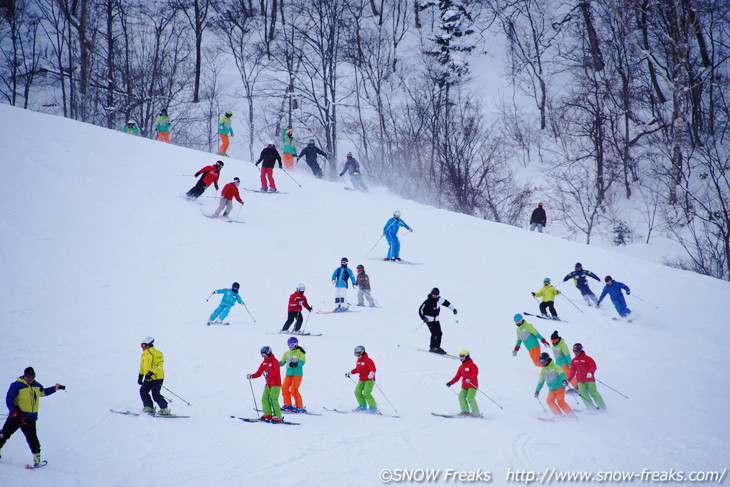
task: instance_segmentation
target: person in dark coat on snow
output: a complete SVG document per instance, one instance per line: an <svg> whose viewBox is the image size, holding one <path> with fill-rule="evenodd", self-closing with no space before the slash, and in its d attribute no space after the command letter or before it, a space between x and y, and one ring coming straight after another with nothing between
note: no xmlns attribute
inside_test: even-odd
<svg viewBox="0 0 730 487"><path fill-rule="evenodd" d="M589 306L597 304L597 298L588 285L587 278L590 277L600 282L600 280L596 274L588 270L584 270L581 263L575 263L575 270L566 275L563 280L563 283L570 279L574 279L576 287L581 293L587 305Z"/></svg>
<svg viewBox="0 0 730 487"><path fill-rule="evenodd" d="M442 332L439 319L440 309L442 305L452 310L454 314L457 314L457 310L451 303L440 296L440 290L437 288L433 288L425 300L419 308L419 315L422 321L427 324L431 333L430 346L429 351L438 354L447 354L441 347Z"/></svg>
<svg viewBox="0 0 730 487"><path fill-rule="evenodd" d="M629 287L622 282L614 281L611 276L605 276L605 285L596 305L598 308L606 295L608 294L618 313L622 318L627 316L632 312L627 306L621 289L625 290L627 295L631 294Z"/></svg>
<svg viewBox="0 0 730 487"><path fill-rule="evenodd" d="M546 225L546 213L543 207L543 203L539 202L537 207L533 211L531 215L530 222L530 231L534 231L536 227L541 234L543 229Z"/></svg>
<svg viewBox="0 0 730 487"><path fill-rule="evenodd" d="M273 141L269 141L267 147L263 149L257 162L255 163L256 167L263 162L261 169L261 174L260 178L261 182L261 186L260 191L265 192L267 191L272 192L277 192L276 184L273 177L273 170L274 166L278 161L279 168L282 169L282 158L275 146Z"/></svg>
<svg viewBox="0 0 730 487"><path fill-rule="evenodd" d="M315 177L322 178L322 171L317 161L317 154L327 158L327 154L317 147L316 147L314 139L310 139L308 145L304 148L302 150L298 156L298 160L305 156L305 161L312 171Z"/></svg>

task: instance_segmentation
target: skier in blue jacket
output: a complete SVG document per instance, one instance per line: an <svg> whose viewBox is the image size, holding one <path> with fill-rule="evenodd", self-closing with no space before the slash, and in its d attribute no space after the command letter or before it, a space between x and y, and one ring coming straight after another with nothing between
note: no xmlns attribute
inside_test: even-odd
<svg viewBox="0 0 730 487"><path fill-rule="evenodd" d="M240 304L244 304L238 292L240 286L238 282L234 282L231 289L225 288L216 290L213 294L224 294L224 295L218 307L214 311L209 318L208 325L215 323L221 323L228 315L231 309L237 301Z"/></svg>
<svg viewBox="0 0 730 487"><path fill-rule="evenodd" d="M581 293L588 306L597 304L597 299L595 295L589 287L587 280L588 276L600 282L600 279L592 272L583 268L581 263L575 263L575 270L566 275L563 280L563 283L570 279L574 279L576 287Z"/></svg>
<svg viewBox="0 0 730 487"><path fill-rule="evenodd" d="M398 210L393 211L393 217L388 220L384 226L383 233L389 245L389 248L387 256L384 260L389 261L399 261L402 259L399 257L400 249L400 243L397 234L400 227L403 227L412 232L414 230L407 225L404 221L400 219L402 213Z"/></svg>
<svg viewBox="0 0 730 487"><path fill-rule="evenodd" d="M617 281L614 281L611 276L605 276L605 283L606 283L596 305L599 306L604 297L608 294L618 313L622 317L626 317L632 312L627 306L624 297L622 293L622 289L625 290L627 295L630 295L630 291L629 287L622 283Z"/></svg>
<svg viewBox="0 0 730 487"><path fill-rule="evenodd" d="M344 256L341 260L341 266L335 269L332 275L332 282L336 289L335 300L336 308L332 311L339 312L348 311L349 307L346 303L346 299L348 284L348 280L350 280L353 286L356 286L356 279L352 271L347 267L349 260Z"/></svg>

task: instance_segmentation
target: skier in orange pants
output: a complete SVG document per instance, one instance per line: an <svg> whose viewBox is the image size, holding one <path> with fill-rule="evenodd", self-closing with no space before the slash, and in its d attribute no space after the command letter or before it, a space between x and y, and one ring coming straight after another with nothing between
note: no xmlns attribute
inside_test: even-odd
<svg viewBox="0 0 730 487"><path fill-rule="evenodd" d="M563 414L574 419L575 413L565 401L565 387L562 382L567 379L561 367L554 362L550 357L548 353L542 353L539 360L542 366L537 386L534 397L538 398L541 389L546 381L548 384L549 392L546 401L551 411L557 416L563 416Z"/></svg>
<svg viewBox="0 0 730 487"><path fill-rule="evenodd" d="M279 364L286 367L286 374L282 388L284 403L281 411L286 411L298 413L302 413L306 412L299 389L303 376L303 366L305 362L305 352L303 348L299 346L297 337L290 337L287 342L289 349L282 357ZM294 404L292 404L292 396L294 399Z"/></svg>

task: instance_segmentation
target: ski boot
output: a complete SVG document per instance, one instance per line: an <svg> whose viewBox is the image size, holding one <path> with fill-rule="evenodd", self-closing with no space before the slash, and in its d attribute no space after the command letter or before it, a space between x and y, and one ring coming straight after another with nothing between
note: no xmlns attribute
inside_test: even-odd
<svg viewBox="0 0 730 487"><path fill-rule="evenodd" d="M365 306L364 303L357 303L358 308L359 307L363 307Z"/></svg>
<svg viewBox="0 0 730 487"><path fill-rule="evenodd" d="M377 407L372 407L368 409L367 410L366 412L370 414L380 414L380 412Z"/></svg>
<svg viewBox="0 0 730 487"><path fill-rule="evenodd" d="M354 410L352 411L356 412L362 412L367 410L367 406L359 406Z"/></svg>
<svg viewBox="0 0 730 487"><path fill-rule="evenodd" d="M306 408L302 407L294 407L293 409L292 407L292 412L297 413L307 413Z"/></svg>
<svg viewBox="0 0 730 487"><path fill-rule="evenodd" d="M38 468L42 466L42 462L40 453L36 453L38 454L34 454L33 461L33 466L34 468Z"/></svg>
<svg viewBox="0 0 730 487"><path fill-rule="evenodd" d="M271 193L275 193L279 190L272 188L270 188L269 191Z"/></svg>
<svg viewBox="0 0 730 487"><path fill-rule="evenodd" d="M279 423L283 422L283 418L281 417L272 417L271 420L272 423Z"/></svg>
<svg viewBox="0 0 730 487"><path fill-rule="evenodd" d="M161 408L157 413L157 415L162 416L169 416L171 413L169 408Z"/></svg>
<svg viewBox="0 0 730 487"><path fill-rule="evenodd" d="M149 414L149 415L153 415L155 414L155 410L154 407L144 407L143 410L143 412Z"/></svg>
<svg viewBox="0 0 730 487"><path fill-rule="evenodd" d="M282 406L281 407L281 411L292 411L295 409L292 406L288 405L284 405Z"/></svg>
<svg viewBox="0 0 730 487"><path fill-rule="evenodd" d="M260 190L262 192L268 192L268 188L264 187L261 187Z"/></svg>
<svg viewBox="0 0 730 487"><path fill-rule="evenodd" d="M267 414L265 414L261 416L260 420L266 422L271 422L272 420L272 416Z"/></svg>

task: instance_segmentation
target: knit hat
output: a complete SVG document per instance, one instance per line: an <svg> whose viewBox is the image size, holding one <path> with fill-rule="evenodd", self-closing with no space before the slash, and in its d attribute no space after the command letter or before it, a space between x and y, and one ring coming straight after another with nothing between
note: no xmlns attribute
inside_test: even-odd
<svg viewBox="0 0 730 487"><path fill-rule="evenodd" d="M556 330L552 333L551 338L551 340L556 340L560 339L560 337L557 330Z"/></svg>
<svg viewBox="0 0 730 487"><path fill-rule="evenodd" d="M33 378L33 380L36 376L35 372L33 368L34 367L26 367L24 371L24 376L29 378Z"/></svg>

